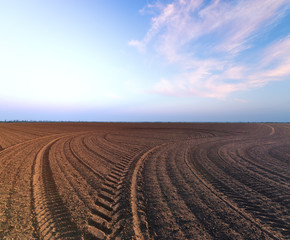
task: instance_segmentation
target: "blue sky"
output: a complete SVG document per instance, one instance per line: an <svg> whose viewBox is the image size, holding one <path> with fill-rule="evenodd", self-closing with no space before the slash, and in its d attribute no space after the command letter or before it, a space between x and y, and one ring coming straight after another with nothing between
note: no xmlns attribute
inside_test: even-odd
<svg viewBox="0 0 290 240"><path fill-rule="evenodd" d="M289 0L241 0L235 1L223 0L134 1L93 0L73 1L66 0L34 1L0 1L0 120L50 120L93 121L282 121L290 121L290 27Z"/></svg>

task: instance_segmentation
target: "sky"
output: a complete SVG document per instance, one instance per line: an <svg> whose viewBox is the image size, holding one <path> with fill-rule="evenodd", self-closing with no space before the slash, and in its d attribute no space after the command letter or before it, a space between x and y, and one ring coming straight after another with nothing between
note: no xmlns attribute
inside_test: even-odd
<svg viewBox="0 0 290 240"><path fill-rule="evenodd" d="M174 1L132 0L81 0L45 0L41 1L21 0L0 0L0 121L11 120L86 121L133 121L214 122L290 122L290 0L178 0Z"/></svg>

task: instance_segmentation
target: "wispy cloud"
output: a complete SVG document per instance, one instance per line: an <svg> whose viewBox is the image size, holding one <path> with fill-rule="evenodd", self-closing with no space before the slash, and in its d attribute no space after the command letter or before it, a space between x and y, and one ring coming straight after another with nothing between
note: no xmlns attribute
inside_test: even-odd
<svg viewBox="0 0 290 240"><path fill-rule="evenodd" d="M261 57L261 59L258 69L251 69L251 74L248 78L248 82L253 85L262 86L271 81L276 81L284 78L290 75L290 35L268 46L264 51Z"/></svg>
<svg viewBox="0 0 290 240"><path fill-rule="evenodd" d="M166 5L158 1L155 5L148 5L148 9L159 11L152 19L151 26L142 40L132 40L128 44L136 47L146 55L146 48L153 48L157 54L163 56L169 64L173 64L179 67L179 73L169 79L162 79L152 88L155 93L177 96L189 96L194 95L207 97L222 98L233 92L264 85L270 81L278 80L290 74L290 46L290 40L288 36L271 43L263 49L259 50L260 57L253 55L257 60L254 65L237 60L243 55L245 50L249 51L255 48L255 39L262 33L271 29L285 14L289 8L289 0L254 0L226 1L214 0L209 2L201 0L177 0Z"/></svg>

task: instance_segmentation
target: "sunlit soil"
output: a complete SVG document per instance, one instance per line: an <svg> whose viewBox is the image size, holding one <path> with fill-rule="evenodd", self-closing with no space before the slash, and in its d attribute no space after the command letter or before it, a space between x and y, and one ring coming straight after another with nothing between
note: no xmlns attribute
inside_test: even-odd
<svg viewBox="0 0 290 240"><path fill-rule="evenodd" d="M193 124L185 123L0 123L0 239L290 239L290 124L197 123Z"/></svg>

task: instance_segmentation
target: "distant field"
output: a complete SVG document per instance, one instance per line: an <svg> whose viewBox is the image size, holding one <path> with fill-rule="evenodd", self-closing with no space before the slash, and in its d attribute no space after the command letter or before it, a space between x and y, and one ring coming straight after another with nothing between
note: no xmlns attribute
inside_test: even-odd
<svg viewBox="0 0 290 240"><path fill-rule="evenodd" d="M226 123L33 123L0 123L0 239L290 239L290 124Z"/></svg>

